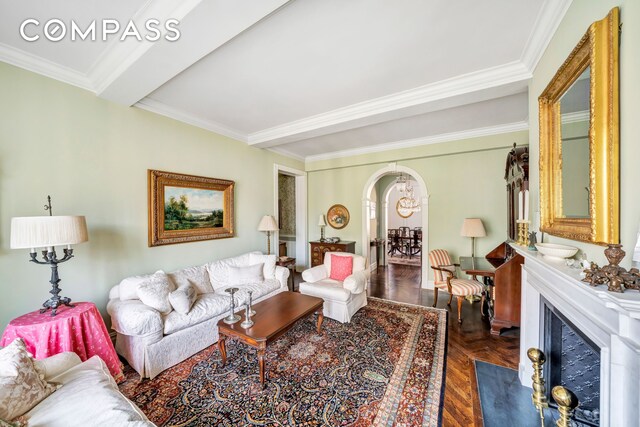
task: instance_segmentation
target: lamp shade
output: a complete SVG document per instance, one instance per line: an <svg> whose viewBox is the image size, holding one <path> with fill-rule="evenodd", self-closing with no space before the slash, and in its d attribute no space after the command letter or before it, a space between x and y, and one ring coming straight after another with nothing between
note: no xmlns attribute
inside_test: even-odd
<svg viewBox="0 0 640 427"><path fill-rule="evenodd" d="M260 231L276 231L279 229L277 224L273 216L269 215L264 215L259 224L258 229Z"/></svg>
<svg viewBox="0 0 640 427"><path fill-rule="evenodd" d="M466 237L482 237L486 236L486 232L481 219L477 218L465 218L460 232L461 236Z"/></svg>
<svg viewBox="0 0 640 427"><path fill-rule="evenodd" d="M322 227L327 225L325 218L325 217L322 213L319 217L318 224L318 226Z"/></svg>
<svg viewBox="0 0 640 427"><path fill-rule="evenodd" d="M33 216L31 217L13 217L11 223L11 228L10 247L13 249L51 247L61 245L68 245L82 243L88 241L88 234L86 224L85 216Z"/></svg>

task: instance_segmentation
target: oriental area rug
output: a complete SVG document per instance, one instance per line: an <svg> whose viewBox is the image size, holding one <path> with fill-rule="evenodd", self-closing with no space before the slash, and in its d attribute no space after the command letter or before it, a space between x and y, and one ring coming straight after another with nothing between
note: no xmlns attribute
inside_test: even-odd
<svg viewBox="0 0 640 427"><path fill-rule="evenodd" d="M267 378L264 390L260 386L256 351L235 340L227 339L227 364L222 367L220 354L216 345L210 347L162 373L154 379L140 381L136 372L130 367L125 368L125 381L119 385L122 392L140 407L150 420L160 426L439 426L443 400L447 329L447 311L396 303L369 297L368 305L353 316L351 323L344 324L325 318L320 336L316 331L315 316L300 321L268 347L265 358Z"/></svg>

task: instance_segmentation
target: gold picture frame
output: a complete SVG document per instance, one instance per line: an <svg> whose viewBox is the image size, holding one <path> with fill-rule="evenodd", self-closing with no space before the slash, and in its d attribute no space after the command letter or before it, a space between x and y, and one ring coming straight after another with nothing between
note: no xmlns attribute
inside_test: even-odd
<svg viewBox="0 0 640 427"><path fill-rule="evenodd" d="M619 242L619 79L618 75L619 61L619 10L616 6L604 19L593 23L539 97L540 151L540 231L560 237L603 245ZM562 147L560 99L590 66L588 126L589 154L587 200L588 216L573 218L563 214L562 187Z"/></svg>
<svg viewBox="0 0 640 427"><path fill-rule="evenodd" d="M235 236L234 219L234 181L190 175L154 170L148 170L148 243L150 247L164 245L233 237Z"/></svg>
<svg viewBox="0 0 640 427"><path fill-rule="evenodd" d="M350 219L350 214L347 208L343 205L339 204L335 204L329 208L326 215L327 221L330 226L335 229L341 229L345 228L348 224Z"/></svg>

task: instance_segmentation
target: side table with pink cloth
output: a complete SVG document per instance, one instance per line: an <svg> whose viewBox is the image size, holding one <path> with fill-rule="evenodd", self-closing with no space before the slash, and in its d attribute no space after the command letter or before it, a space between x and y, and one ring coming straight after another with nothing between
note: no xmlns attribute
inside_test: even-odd
<svg viewBox="0 0 640 427"><path fill-rule="evenodd" d="M18 337L23 339L29 352L37 359L42 359L66 351L75 352L83 362L96 354L105 362L116 381L123 380L122 367L101 316L95 305L89 302L73 303L75 307L60 306L56 316L51 316L51 311L40 314L39 310L24 315L12 320L4 332L0 342L0 346L6 346Z"/></svg>

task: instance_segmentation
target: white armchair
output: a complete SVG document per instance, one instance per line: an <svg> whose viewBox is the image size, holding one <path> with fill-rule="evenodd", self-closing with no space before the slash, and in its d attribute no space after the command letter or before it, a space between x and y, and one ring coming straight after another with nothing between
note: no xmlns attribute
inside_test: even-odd
<svg viewBox="0 0 640 427"><path fill-rule="evenodd" d="M300 293L324 299L323 315L343 323L348 323L353 315L361 308L367 305L366 293L369 276L365 257L349 253L337 252L326 252L323 264L304 271L302 277L304 282L299 285ZM342 281L330 279L331 271L331 255L352 257L353 261L352 273Z"/></svg>

